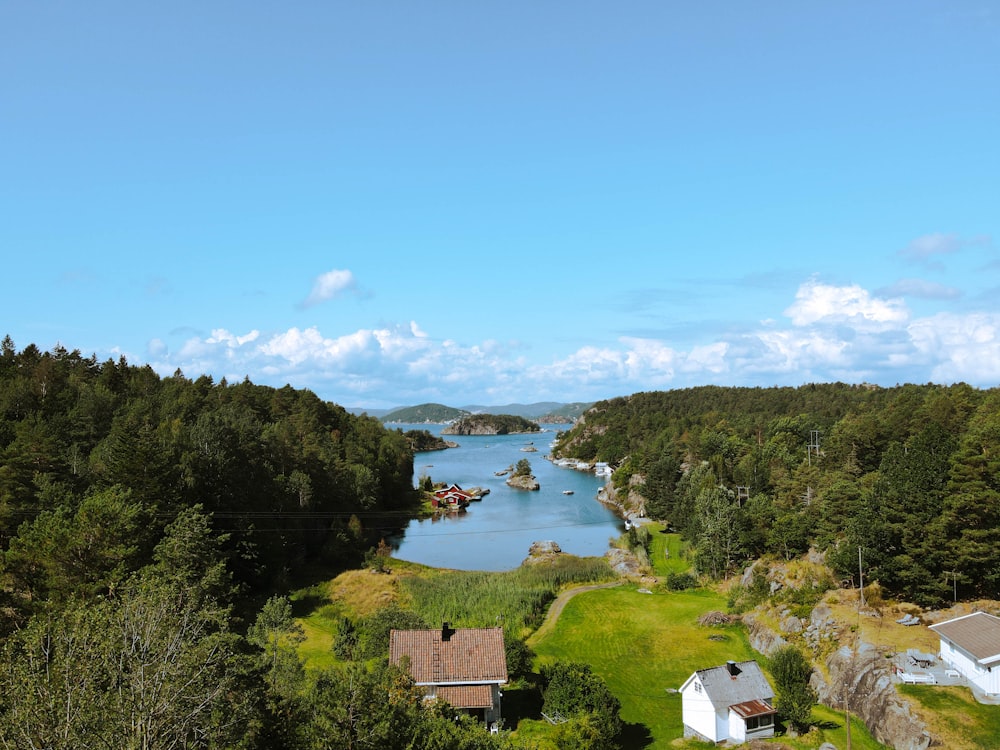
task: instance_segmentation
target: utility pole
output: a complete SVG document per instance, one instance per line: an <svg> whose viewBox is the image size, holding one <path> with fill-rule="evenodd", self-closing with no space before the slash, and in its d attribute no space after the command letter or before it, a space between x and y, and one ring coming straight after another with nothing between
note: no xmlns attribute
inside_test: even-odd
<svg viewBox="0 0 1000 750"><path fill-rule="evenodd" d="M818 459L820 455L820 438L819 440L820 430L811 430L809 443L807 445L807 455L808 465L811 466L811 459L814 452Z"/></svg>
<svg viewBox="0 0 1000 750"><path fill-rule="evenodd" d="M859 573L859 612L865 606L862 561L862 548L859 544L858 549Z"/></svg>
<svg viewBox="0 0 1000 750"><path fill-rule="evenodd" d="M953 602L957 602L957 571L944 571L947 584L947 579L949 575L952 577L953 585Z"/></svg>

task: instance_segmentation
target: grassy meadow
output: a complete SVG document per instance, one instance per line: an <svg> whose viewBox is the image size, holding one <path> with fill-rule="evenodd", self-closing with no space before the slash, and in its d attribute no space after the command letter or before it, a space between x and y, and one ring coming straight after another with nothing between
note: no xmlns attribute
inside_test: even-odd
<svg viewBox="0 0 1000 750"><path fill-rule="evenodd" d="M578 585L616 580L604 559L561 556L556 560L500 573L442 570L391 559L387 571L353 570L294 593L293 606L307 637L299 649L309 669L337 664L332 648L341 617L357 620L393 602L416 612L432 627L445 620L459 627L489 626L501 623L509 634L525 638L537 655L536 667L558 658L589 663L620 701L626 728L623 745L627 748L701 747L697 742L682 742L681 699L676 690L694 670L737 660L756 658L740 625L705 627L696 622L701 614L726 608L725 596L708 589L644 593L634 584L583 592L570 599L554 626L538 630L546 609L560 591ZM511 729L543 750L550 748L551 727L540 718L541 700L538 688L529 681L506 688L504 711ZM843 748L846 742L842 715L820 706L813 713L821 728L802 738L779 738L797 750L812 750L827 740ZM680 536L653 531L649 560L658 576L688 571ZM861 727L855 726L852 745L860 750L880 748Z"/></svg>

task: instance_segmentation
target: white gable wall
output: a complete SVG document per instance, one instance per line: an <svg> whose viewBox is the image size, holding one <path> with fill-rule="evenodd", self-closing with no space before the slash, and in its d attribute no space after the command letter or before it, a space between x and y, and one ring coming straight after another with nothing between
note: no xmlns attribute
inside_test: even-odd
<svg viewBox="0 0 1000 750"><path fill-rule="evenodd" d="M990 694L1000 694L1000 663L993 664L989 667L983 666L969 653L945 638L941 637L939 652L942 660L949 664L976 686L984 692Z"/></svg>
<svg viewBox="0 0 1000 750"><path fill-rule="evenodd" d="M700 679L696 675L689 679L681 689L682 697L682 713L685 732L685 736L693 736L691 731L713 742L721 741L728 736L728 724L727 717L718 715L702 686Z"/></svg>

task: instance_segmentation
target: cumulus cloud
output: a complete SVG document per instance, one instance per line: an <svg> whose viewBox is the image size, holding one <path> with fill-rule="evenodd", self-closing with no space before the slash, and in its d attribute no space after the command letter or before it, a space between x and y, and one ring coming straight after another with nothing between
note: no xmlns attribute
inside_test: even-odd
<svg viewBox="0 0 1000 750"><path fill-rule="evenodd" d="M190 373L206 373L232 380L247 374L256 382L312 388L325 397L349 405L377 406L430 401L458 404L488 400L498 403L523 400L593 400L640 391L715 383L726 385L797 385L804 382L838 380L850 382L965 382L993 387L1000 379L1000 313L940 314L915 319L899 298L871 292L857 285L834 286L811 279L801 284L785 316L679 348L660 336L622 337L613 345L585 346L545 362L530 358L530 349L493 340L464 343L427 334L416 321L329 335L315 327L290 329L265 334L255 329L241 335L219 328L207 335L189 337L175 353L156 338L148 345L158 371L168 375L179 367Z"/></svg>
<svg viewBox="0 0 1000 750"><path fill-rule="evenodd" d="M821 324L833 325L842 324L868 329L891 328L903 323L910 317L904 302L899 298L886 299L875 297L858 285L836 286L824 284L814 279L801 285L796 294L795 301L785 312L795 326L805 326Z"/></svg>
<svg viewBox="0 0 1000 750"><path fill-rule="evenodd" d="M351 271L335 269L322 274L315 279L311 292L303 303L304 307L310 307L332 299L345 292L356 288L356 282Z"/></svg>
<svg viewBox="0 0 1000 750"><path fill-rule="evenodd" d="M914 322L908 329L914 346L931 365L931 380L943 382L965 381L976 384L987 383L994 385L1000 381L1000 314L979 312L965 315L942 313Z"/></svg>

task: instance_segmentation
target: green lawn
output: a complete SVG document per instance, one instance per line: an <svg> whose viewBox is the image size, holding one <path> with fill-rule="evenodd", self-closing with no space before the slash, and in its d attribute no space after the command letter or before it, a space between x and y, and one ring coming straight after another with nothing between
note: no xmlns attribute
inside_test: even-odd
<svg viewBox="0 0 1000 750"><path fill-rule="evenodd" d="M697 669L759 657L750 647L741 626L702 627L696 621L705 611L725 609L724 597L702 589L670 593L641 594L632 586L582 593L568 603L555 628L536 640L529 641L542 663L556 659L585 661L605 680L622 705L622 719L630 725L632 736L640 740L634 747L666 748L683 735L680 694L667 691L678 688ZM846 739L842 716L818 706L815 717L824 727L797 741L796 748L817 748L825 739L843 747ZM857 725L852 733L853 747L868 750L881 748Z"/></svg>
<svg viewBox="0 0 1000 750"><path fill-rule="evenodd" d="M983 705L976 701L967 687L935 687L920 685L902 685L899 690L903 695L917 705L927 709L928 717L933 721L932 732L943 740L948 747L957 749L990 748L1000 748L1000 706Z"/></svg>
<svg viewBox="0 0 1000 750"><path fill-rule="evenodd" d="M684 555L687 545L682 540L680 534L673 533L667 534L661 532L662 524L652 524L648 527L652 532L650 552L649 557L655 573L659 577L664 577L672 573L680 573L687 572L691 566L691 562Z"/></svg>
<svg viewBox="0 0 1000 750"><path fill-rule="evenodd" d="M664 594L640 594L633 586L582 593L568 603L554 630L532 645L541 662L556 659L586 661L607 683L622 704L622 717L625 722L646 725L655 740L654 747L666 747L669 740L682 736L681 705L680 694L667 691L678 688L696 669L752 658L753 654L740 627L706 628L698 625L697 618L706 611L725 608L725 600L719 595L703 590Z"/></svg>

